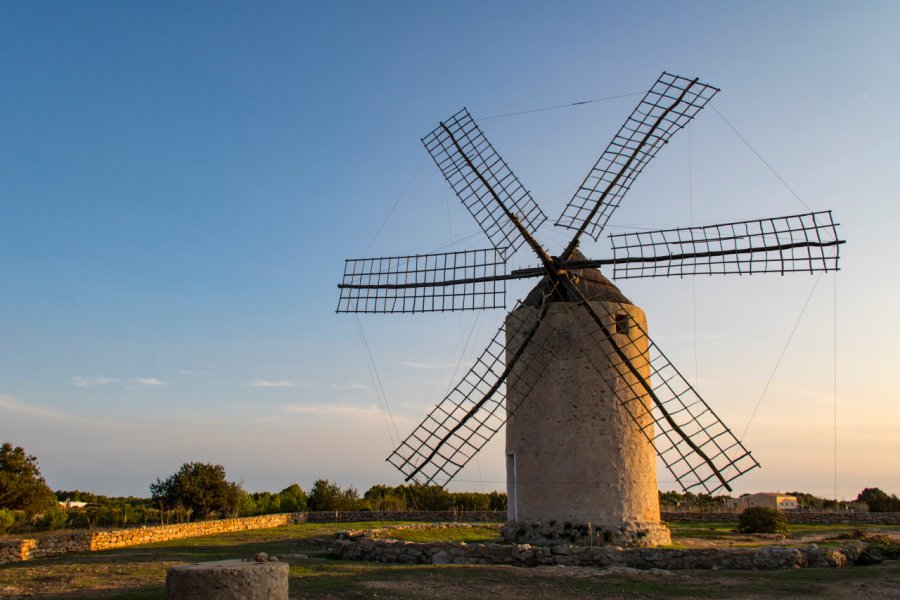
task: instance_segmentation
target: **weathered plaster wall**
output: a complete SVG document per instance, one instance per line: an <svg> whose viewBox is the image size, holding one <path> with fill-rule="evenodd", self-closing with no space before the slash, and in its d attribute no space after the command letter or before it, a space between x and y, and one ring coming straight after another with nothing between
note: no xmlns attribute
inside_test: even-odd
<svg viewBox="0 0 900 600"><path fill-rule="evenodd" d="M654 449L640 428L645 427L652 438L653 426L651 411L635 411L643 421L636 423L622 404L635 402L629 387L640 388L633 374L621 375L609 358L612 352L604 338L584 333L599 330L589 314L579 306L561 302L552 304L518 365L510 372L506 406L512 411L507 422L506 441L507 455L513 457L514 473L510 473L509 498L515 498L515 508L510 510L510 519L523 522L591 524L608 529L658 527L660 519ZM636 365L644 378L649 378L649 363L639 357L647 352L647 336L639 336L636 324L646 331L646 319L642 309L627 303L593 301L589 302L616 338L616 343ZM522 344L522 328L514 325L519 322L535 323L540 309L523 305L507 318L507 331L514 332L507 344L508 352ZM523 363L539 362L544 375L536 379ZM614 391L604 382L617 382ZM655 543L667 543L666 534ZM627 331L617 332L624 325Z"/></svg>

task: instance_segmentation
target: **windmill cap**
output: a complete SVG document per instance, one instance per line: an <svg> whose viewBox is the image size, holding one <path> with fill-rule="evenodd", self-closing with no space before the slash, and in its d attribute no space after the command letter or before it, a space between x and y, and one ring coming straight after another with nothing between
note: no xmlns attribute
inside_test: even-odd
<svg viewBox="0 0 900 600"><path fill-rule="evenodd" d="M615 302L633 304L630 300L625 297L619 289L596 268L585 268L583 269L573 269L569 272L574 275L575 285L588 301L594 301ZM532 290L523 301L524 305L535 307L540 306L549 288L549 278L545 276ZM588 259L576 248L570 257L568 261L582 261Z"/></svg>

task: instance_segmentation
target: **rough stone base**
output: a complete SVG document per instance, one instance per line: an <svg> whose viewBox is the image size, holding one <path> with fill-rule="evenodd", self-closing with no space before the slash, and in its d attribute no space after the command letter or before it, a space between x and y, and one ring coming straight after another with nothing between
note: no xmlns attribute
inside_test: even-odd
<svg viewBox="0 0 900 600"><path fill-rule="evenodd" d="M567 546L543 547L524 544L467 544L459 542L440 542L422 543L361 537L356 539L337 539L332 547L333 554L339 559L374 561L385 563L412 564L486 564L525 567L556 565L600 568L613 567L674 570L689 569L735 569L739 570L808 568L813 567L842 567L855 564L872 564L873 557L865 542L852 542L840 548L820 547L813 544L802 547L691 548L687 549L659 548L626 548L614 546Z"/></svg>
<svg viewBox="0 0 900 600"><path fill-rule="evenodd" d="M506 523L500 530L504 540L514 543L544 546L569 545L596 546L610 545L634 547L653 547L671 544L671 537L669 528L660 522L631 522L613 527L596 524L580 524L552 522L532 522L517 521Z"/></svg>
<svg viewBox="0 0 900 600"><path fill-rule="evenodd" d="M168 569L166 580L166 600L288 600L288 564L281 562L259 562L236 559L178 566Z"/></svg>

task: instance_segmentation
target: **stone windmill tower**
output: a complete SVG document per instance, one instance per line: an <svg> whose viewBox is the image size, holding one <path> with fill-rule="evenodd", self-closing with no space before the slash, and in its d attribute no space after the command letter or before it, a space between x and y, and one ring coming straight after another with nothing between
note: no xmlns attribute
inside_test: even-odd
<svg viewBox="0 0 900 600"><path fill-rule="evenodd" d="M648 336L644 312L629 301L597 268L611 266L613 278L828 271L837 270L840 243L830 211L723 224L611 235L613 258L588 260L577 249L584 233L596 240L636 177L663 146L700 111L719 90L696 79L663 73L629 116L573 196L555 225L575 231L571 240L558 256L551 255L534 237L546 217L464 108L441 124L422 140L441 172L492 243L492 248L435 254L346 260L338 312L370 313L421 312L506 308L505 283L512 279L541 278L540 283L513 310L467 374L387 459L412 482L445 485L506 423L509 515L505 535L511 539L542 542L567 541L653 545L668 542L668 532L659 519L654 453L684 489L711 494L759 464ZM522 246L528 246L540 262L537 267L507 271L507 259Z"/></svg>

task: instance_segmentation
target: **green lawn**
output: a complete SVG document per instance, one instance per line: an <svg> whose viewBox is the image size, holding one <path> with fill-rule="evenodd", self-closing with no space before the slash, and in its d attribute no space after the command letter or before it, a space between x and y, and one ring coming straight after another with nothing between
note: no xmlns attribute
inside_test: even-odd
<svg viewBox="0 0 900 600"><path fill-rule="evenodd" d="M498 527L482 526L484 527L464 527L425 529L403 529L397 530L390 534L391 538L404 541L419 542L431 542L435 541L448 542L480 543L497 541L500 536Z"/></svg>
<svg viewBox="0 0 900 600"><path fill-rule="evenodd" d="M732 546L754 546L778 543L764 537L747 536L736 534L737 522L671 522L667 524L671 530L674 546L685 546L684 542L690 540L715 542L720 541L730 541ZM786 537L785 543L806 543L813 542L820 544L840 545L860 531L867 535L886 533L900 533L900 526L857 524L843 525L789 524L789 530Z"/></svg>

